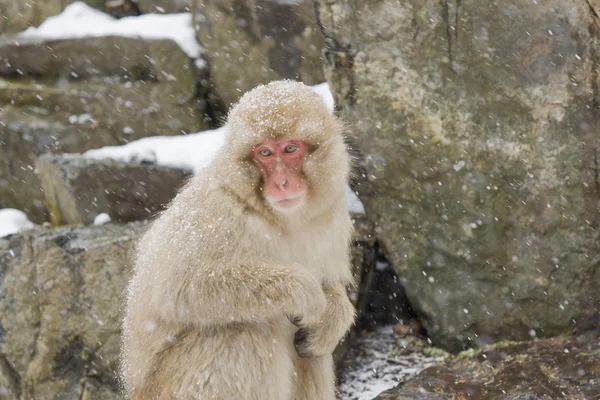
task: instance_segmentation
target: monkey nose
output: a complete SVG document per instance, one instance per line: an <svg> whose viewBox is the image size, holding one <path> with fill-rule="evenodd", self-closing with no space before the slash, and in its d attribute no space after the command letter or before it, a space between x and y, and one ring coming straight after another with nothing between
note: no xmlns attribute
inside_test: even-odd
<svg viewBox="0 0 600 400"><path fill-rule="evenodd" d="M281 174L283 175L276 176L274 180L274 184L281 190L282 190L286 189L289 183L287 177L285 177L285 175Z"/></svg>
<svg viewBox="0 0 600 400"><path fill-rule="evenodd" d="M283 178L283 179L276 182L276 184L280 189L284 189L287 188L288 184L288 180L285 178Z"/></svg>

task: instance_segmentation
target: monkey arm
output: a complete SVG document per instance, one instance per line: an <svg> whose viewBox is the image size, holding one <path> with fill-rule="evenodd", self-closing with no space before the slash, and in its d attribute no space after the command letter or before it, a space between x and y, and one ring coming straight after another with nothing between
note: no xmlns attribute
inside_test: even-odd
<svg viewBox="0 0 600 400"><path fill-rule="evenodd" d="M326 307L327 300L319 283L315 278L298 267L293 267L258 265L246 265L234 267L221 266L212 269L189 274L178 287L169 288L170 295L165 299L159 301L158 308L162 318L171 322L203 326L239 322L251 322L264 321L287 316L313 325L321 319Z"/></svg>
<svg viewBox="0 0 600 400"><path fill-rule="evenodd" d="M332 353L339 342L344 336L353 323L355 316L355 310L347 294L345 285L340 283L336 284L326 284L323 285L323 290L327 299L327 306L321 322L311 326L310 325L298 324L300 328L296 333L295 342L298 354L302 357L316 357Z"/></svg>

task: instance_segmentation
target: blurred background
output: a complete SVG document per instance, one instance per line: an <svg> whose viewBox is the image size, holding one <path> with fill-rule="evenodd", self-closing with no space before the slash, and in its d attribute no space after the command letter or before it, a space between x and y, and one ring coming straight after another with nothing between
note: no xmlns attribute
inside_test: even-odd
<svg viewBox="0 0 600 400"><path fill-rule="evenodd" d="M201 174L223 142L223 122L231 105L247 90L275 79L297 79L313 87L333 111L347 122L349 144L358 161L346 197L357 230L351 253L357 284L350 294L360 314L355 327L336 352L341 399L493 399L600 399L600 129L600 0L195 0L0 0L0 399L121 399L118 375L123 292L129 276L132 245L151 219L170 201L190 175Z"/></svg>

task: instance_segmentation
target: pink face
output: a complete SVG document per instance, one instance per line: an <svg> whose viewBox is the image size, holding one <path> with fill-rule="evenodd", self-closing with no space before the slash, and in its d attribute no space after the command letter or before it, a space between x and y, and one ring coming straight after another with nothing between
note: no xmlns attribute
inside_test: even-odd
<svg viewBox="0 0 600 400"><path fill-rule="evenodd" d="M288 139L280 140L267 140L258 144L253 148L252 153L253 158L260 168L264 177L264 195L268 202L276 209L283 211L288 211L292 210L303 203L306 195L306 184L302 176L302 167L305 155L307 150L304 142L300 140Z"/></svg>

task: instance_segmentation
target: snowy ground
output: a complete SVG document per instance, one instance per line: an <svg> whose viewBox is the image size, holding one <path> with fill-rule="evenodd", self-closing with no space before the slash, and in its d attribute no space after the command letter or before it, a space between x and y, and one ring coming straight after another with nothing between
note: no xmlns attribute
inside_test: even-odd
<svg viewBox="0 0 600 400"><path fill-rule="evenodd" d="M395 386L423 370L440 362L442 358L428 357L416 352L406 355L390 357L391 350L397 342L391 326L384 326L370 332L363 333L349 351L346 364L340 379L340 392L342 400L371 400L382 392Z"/></svg>

